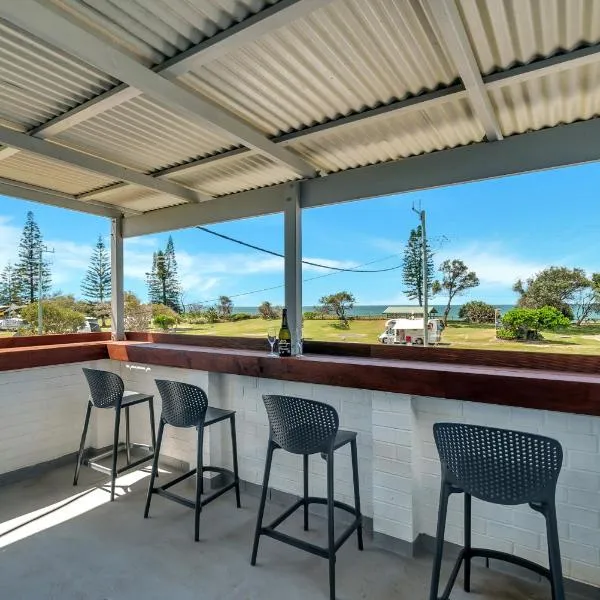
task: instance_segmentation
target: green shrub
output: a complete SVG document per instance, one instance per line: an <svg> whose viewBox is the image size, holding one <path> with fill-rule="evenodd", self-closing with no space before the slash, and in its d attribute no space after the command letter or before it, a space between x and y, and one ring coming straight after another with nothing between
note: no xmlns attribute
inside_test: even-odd
<svg viewBox="0 0 600 600"><path fill-rule="evenodd" d="M155 325L166 331L173 327L177 322L177 318L173 316L166 314L157 314L153 320Z"/></svg>
<svg viewBox="0 0 600 600"><path fill-rule="evenodd" d="M496 331L496 336L498 339L505 340L516 340L517 338L517 333L510 329L506 328L501 328Z"/></svg>
<svg viewBox="0 0 600 600"><path fill-rule="evenodd" d="M204 317L207 323L213 324L218 322L220 318L219 313L216 307L214 306L209 306L204 313Z"/></svg>
<svg viewBox="0 0 600 600"><path fill-rule="evenodd" d="M235 322L239 321L252 319L257 317L257 315L252 315L248 313L234 313L230 316L230 320Z"/></svg>
<svg viewBox="0 0 600 600"><path fill-rule="evenodd" d="M177 323L179 319L179 314L175 310L170 307L163 304L152 304L151 306L153 319L156 319L157 316L163 315L174 318Z"/></svg>
<svg viewBox="0 0 600 600"><path fill-rule="evenodd" d="M42 307L43 325L42 330L44 334L70 333L75 332L85 324L85 316L84 314L66 306L62 303L51 300L42 301ZM28 325L26 328L29 333L37 333L38 307L38 303L31 303L22 309L21 315Z"/></svg>
<svg viewBox="0 0 600 600"><path fill-rule="evenodd" d="M315 320L320 318L320 314L315 311L307 311L303 313L303 318L306 320Z"/></svg>
<svg viewBox="0 0 600 600"><path fill-rule="evenodd" d="M493 323L495 320L495 308L491 305L482 301L470 301L461 306L459 313L459 318L471 323Z"/></svg>
<svg viewBox="0 0 600 600"><path fill-rule="evenodd" d="M504 328L511 330L517 336L512 339L527 340L536 340L541 338L539 330L553 330L570 324L570 320L562 314L562 312L556 308L549 306L545 306L540 308L515 308L510 310L503 316L502 321Z"/></svg>

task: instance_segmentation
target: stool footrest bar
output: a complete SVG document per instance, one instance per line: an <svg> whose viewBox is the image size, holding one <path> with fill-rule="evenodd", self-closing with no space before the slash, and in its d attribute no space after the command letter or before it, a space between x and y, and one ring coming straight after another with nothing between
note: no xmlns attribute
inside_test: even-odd
<svg viewBox="0 0 600 600"><path fill-rule="evenodd" d="M161 496L190 508L194 509L196 504L192 501L183 497L167 491L161 488L156 488L152 491L160 496Z"/></svg>
<svg viewBox="0 0 600 600"><path fill-rule="evenodd" d="M286 543L324 558L329 558L329 549L320 547L289 535L276 531L276 528L294 513L295 511L304 506L305 502L303 498L301 498L286 510L278 517L268 525L261 528L261 534ZM334 549L334 554L343 544L362 524L362 516L357 516L356 510L349 505L338 501L334 501L334 506L356 516L355 520L347 527L335 542ZM306 504L317 504L326 505L328 499L317 497L309 497Z"/></svg>
<svg viewBox="0 0 600 600"><path fill-rule="evenodd" d="M462 564L465 559L472 558L482 558L499 560L520 566L548 579L552 578L548 569L527 559L503 552L489 549L479 548L469 548L471 549L462 548L457 558L444 591L438 600L448 600L452 591Z"/></svg>

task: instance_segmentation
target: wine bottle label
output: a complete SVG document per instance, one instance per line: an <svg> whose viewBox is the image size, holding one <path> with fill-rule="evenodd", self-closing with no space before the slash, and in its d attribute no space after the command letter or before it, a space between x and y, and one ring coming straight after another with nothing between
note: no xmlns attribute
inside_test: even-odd
<svg viewBox="0 0 600 600"><path fill-rule="evenodd" d="M289 340L279 340L278 347L280 357L281 356L291 356L291 345Z"/></svg>

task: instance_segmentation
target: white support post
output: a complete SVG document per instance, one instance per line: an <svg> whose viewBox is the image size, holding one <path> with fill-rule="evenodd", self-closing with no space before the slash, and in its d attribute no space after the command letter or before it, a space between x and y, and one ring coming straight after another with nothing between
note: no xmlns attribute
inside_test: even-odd
<svg viewBox="0 0 600 600"><path fill-rule="evenodd" d="M111 324L112 340L119 341L124 339L124 280L123 273L124 269L123 250L123 234L122 229L123 217L112 218L111 231Z"/></svg>
<svg viewBox="0 0 600 600"><path fill-rule="evenodd" d="M285 257L284 261L285 301L288 317L288 322L292 337L292 355L297 354L296 342L298 329L302 323L302 239L300 195L301 191L300 184L294 183L285 186L284 209L284 251Z"/></svg>

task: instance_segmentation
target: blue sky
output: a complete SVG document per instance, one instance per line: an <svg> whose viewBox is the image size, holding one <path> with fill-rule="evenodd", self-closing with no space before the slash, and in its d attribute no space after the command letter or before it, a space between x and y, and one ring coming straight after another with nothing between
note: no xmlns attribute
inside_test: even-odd
<svg viewBox="0 0 600 600"><path fill-rule="evenodd" d="M459 300L482 299L497 304L513 303L515 296L510 287L518 277L524 278L549 265L578 266L589 272L600 269L599 202L600 164L593 164L307 210L303 214L304 258L326 264L351 267L374 261L368 268L385 268L397 265L410 228L417 226L418 218L411 210L412 202L420 203L428 215L428 230L437 265L446 258L460 258L479 275L481 285ZM283 288L241 296L237 294L279 286L283 283L283 260L235 245L194 229L173 232L186 302L209 301L222 294L231 295L238 306L255 306L264 300L283 303ZM77 294L97 235L109 236L109 222L105 219L3 197L0 206L0 268L16 256L18 242L27 210L33 210L47 244L56 250L52 257L54 289ZM319 278L305 282L303 304L312 306L322 295L345 289L354 293L359 304L405 303L400 270L376 274L337 274L321 278L327 271L307 266L303 278ZM283 247L283 219L281 214L210 226L215 230L279 252ZM125 250L125 287L146 299L145 273L150 269L152 252L165 245L168 233L127 240ZM442 304L443 296L433 300Z"/></svg>

